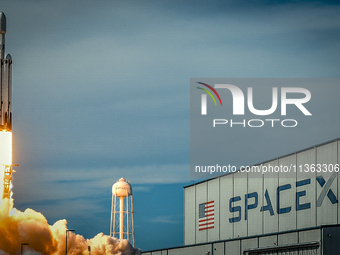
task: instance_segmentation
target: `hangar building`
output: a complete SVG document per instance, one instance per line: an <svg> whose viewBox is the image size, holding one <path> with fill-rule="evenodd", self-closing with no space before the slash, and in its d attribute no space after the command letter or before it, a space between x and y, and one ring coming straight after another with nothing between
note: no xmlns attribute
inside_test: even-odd
<svg viewBox="0 0 340 255"><path fill-rule="evenodd" d="M236 172L223 175L184 187L184 246L144 252L142 254L155 255L188 255L192 254L217 255L294 254L298 255L307 254L325 255L340 254L340 204L338 200L340 195L340 182L338 178L340 155L340 138L332 141L284 156L246 168L242 168Z"/></svg>

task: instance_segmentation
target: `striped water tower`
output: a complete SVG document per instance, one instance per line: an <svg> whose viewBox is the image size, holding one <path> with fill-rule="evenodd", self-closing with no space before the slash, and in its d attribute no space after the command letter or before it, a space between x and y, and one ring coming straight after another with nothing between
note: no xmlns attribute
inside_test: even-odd
<svg viewBox="0 0 340 255"><path fill-rule="evenodd" d="M121 239L126 239L135 247L134 225L133 204L132 187L129 181L121 177L112 187L112 200L111 215L110 232L110 236L115 237Z"/></svg>

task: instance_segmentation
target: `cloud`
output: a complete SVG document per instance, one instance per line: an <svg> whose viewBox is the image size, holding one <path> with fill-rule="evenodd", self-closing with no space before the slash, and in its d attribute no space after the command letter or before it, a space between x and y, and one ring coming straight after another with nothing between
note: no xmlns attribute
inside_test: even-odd
<svg viewBox="0 0 340 255"><path fill-rule="evenodd" d="M162 216L158 216L152 219L151 218L151 222L157 223L172 224L178 224L182 222L182 218L178 216L174 215L160 215Z"/></svg>
<svg viewBox="0 0 340 255"><path fill-rule="evenodd" d="M150 187L146 189L146 185L170 183L182 183L185 179L189 180L189 165L145 165L129 167L121 167L99 168L90 169L78 168L54 169L40 169L39 174L36 174L37 178L33 178L32 173L26 172L20 172L20 177L14 179L14 190L15 188L14 198L27 203L36 203L39 201L47 201L70 200L86 198L91 199L104 193L111 199L111 187L119 178L123 177L129 180L134 185L138 185L136 191L142 190L147 191ZM94 205L88 204L89 208ZM40 188L35 190L35 186Z"/></svg>

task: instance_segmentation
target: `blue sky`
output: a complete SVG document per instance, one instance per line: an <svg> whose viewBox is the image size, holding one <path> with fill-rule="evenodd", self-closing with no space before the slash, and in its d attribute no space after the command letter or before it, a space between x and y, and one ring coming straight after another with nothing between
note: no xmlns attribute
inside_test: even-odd
<svg viewBox="0 0 340 255"><path fill-rule="evenodd" d="M190 127L189 90L190 78L199 77L216 78L220 77L249 78L270 77L274 78L297 77L307 78L324 77L339 77L340 55L339 49L340 7L337 2L311 1L96 1L81 1L3 0L1 7L7 18L6 50L13 58L13 118L14 163L19 165L14 177L14 192L15 206L21 210L29 207L43 213L51 224L58 219L67 218L68 226L89 239L99 232L109 234L111 193L111 186L122 176L130 180L133 186L136 215L136 245L146 250L183 244L183 186L191 183L189 172L189 131ZM275 151L277 156L339 137L338 127L325 127L325 123L319 123L311 135L307 129L297 134L294 144L285 144ZM272 151L263 149L263 158L272 159ZM330 119L339 115L335 108L330 114Z"/></svg>

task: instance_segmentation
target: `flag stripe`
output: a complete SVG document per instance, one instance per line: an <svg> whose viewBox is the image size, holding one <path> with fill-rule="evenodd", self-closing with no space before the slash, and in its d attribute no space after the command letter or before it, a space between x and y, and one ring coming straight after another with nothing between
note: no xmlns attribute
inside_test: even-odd
<svg viewBox="0 0 340 255"><path fill-rule="evenodd" d="M199 220L199 222L210 221L215 219L213 218L207 218L209 219L205 219Z"/></svg>
<svg viewBox="0 0 340 255"><path fill-rule="evenodd" d="M211 227L201 228L200 231L202 230L211 229L215 227L213 226L209 226Z"/></svg>
<svg viewBox="0 0 340 255"><path fill-rule="evenodd" d="M215 223L213 222L209 223L202 224L198 225L201 227L204 226L204 227Z"/></svg>

